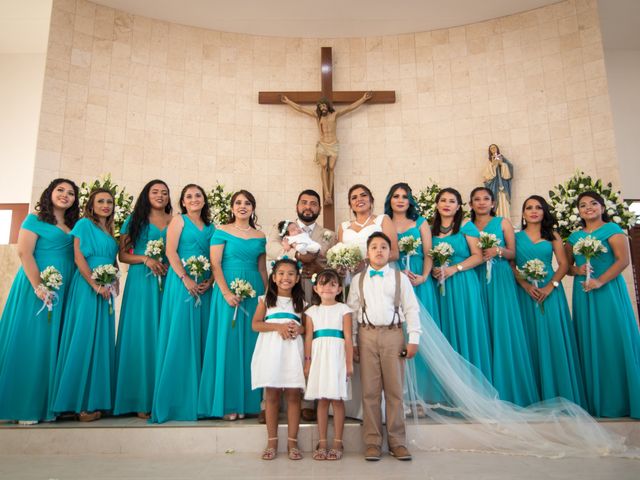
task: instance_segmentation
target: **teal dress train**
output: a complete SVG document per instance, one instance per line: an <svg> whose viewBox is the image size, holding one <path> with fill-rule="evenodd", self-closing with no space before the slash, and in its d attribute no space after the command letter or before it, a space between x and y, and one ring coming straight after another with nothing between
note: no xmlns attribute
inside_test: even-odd
<svg viewBox="0 0 640 480"><path fill-rule="evenodd" d="M156 348L162 300L162 293L156 277L143 263L129 265L120 313L116 349L116 384L113 414L117 415L135 412L151 412L155 379ZM145 255L147 241L162 239L166 243L166 229L160 230L150 222L141 232L133 248L133 255ZM121 228L121 234L128 234L131 217L128 217ZM165 278L161 277L163 284Z"/></svg>
<svg viewBox="0 0 640 480"><path fill-rule="evenodd" d="M517 292L518 287L508 260L496 256L493 260L490 283L487 282L487 262L483 263L476 268L480 285L487 302L487 314L491 331L493 369L492 367L493 383L501 399L525 407L540 400L528 345L525 334L523 321L519 306ZM483 231L495 235L500 241L500 246L505 247L506 243L502 226L503 217L493 217Z"/></svg>
<svg viewBox="0 0 640 480"><path fill-rule="evenodd" d="M420 396L429 403L434 404L444 400L433 374L426 364L422 356L419 355L414 358L416 372L417 386ZM429 274L425 282L417 286L412 287L421 305L429 314L437 326L441 328L436 286L433 278ZM424 252L421 245L417 250L417 254L409 256L409 267L412 272L419 275L423 275L424 263ZM405 237L412 236L417 239L421 238L420 228L426 222L425 218L420 216L416 221L416 225L408 229L404 232L398 234L398 241ZM406 254L401 252L398 266L404 271L407 267Z"/></svg>
<svg viewBox="0 0 640 480"><path fill-rule="evenodd" d="M43 303L34 293L33 288L22 267L18 270L7 299L0 322L0 419L36 421L52 420L56 417L51 409L54 378L63 309L75 269L73 250L73 237L54 225L40 221L36 215L29 213L20 228L38 235L33 254L39 272L50 266L55 267L63 276L63 284L57 292L58 300L52 311L50 321L47 308L41 310Z"/></svg>
<svg viewBox="0 0 640 480"><path fill-rule="evenodd" d="M161 423L172 420L193 421L197 420L198 387L202 368L202 352L203 332L209 319L211 288L200 296L200 304L188 293L182 281L170 266L166 277L157 344L155 382L151 421L157 423ZM209 259L209 242L214 231L213 225L205 225L201 230L183 213L184 226L181 233L177 249L178 256L185 261L190 257L202 255ZM210 271L206 273L205 278L210 278ZM198 284L204 280L199 277Z"/></svg>
<svg viewBox="0 0 640 480"><path fill-rule="evenodd" d="M55 397L53 405L53 412L75 412L112 411L115 381L115 314L111 313L108 301L96 293L77 269L70 286L65 309L63 327L55 379ZM70 234L79 239L81 252L92 270L101 265L115 264L118 246L114 238L87 218L78 221Z"/></svg>
<svg viewBox="0 0 640 480"><path fill-rule="evenodd" d="M485 305L482 296L477 274L474 270L464 270L445 280L445 295L441 295L439 288L437 294L442 332L456 351L469 362L478 368L488 380L492 382L492 360L490 344L490 334ZM477 238L479 233L473 222L468 222L461 227L460 232L441 238L433 236L433 247L443 243L449 243L455 251L449 262L450 265L455 265L467 259L471 254L467 241L466 235Z"/></svg>
<svg viewBox="0 0 640 480"><path fill-rule="evenodd" d="M579 353L583 368L584 382L588 408L591 414L598 417L620 417L629 416L640 419L640 335L625 281L621 274L597 289L587 292L583 291L582 284L585 280L585 276L576 276L574 280L573 295L573 310ZM571 234L567 242L574 246L579 239L590 235L601 241L608 251L592 259L593 277L598 278L616 261L608 239L612 236L625 233L616 223L607 223L590 234L580 230ZM575 255L576 265L581 266L587 262L583 255Z"/></svg>
<svg viewBox="0 0 640 480"><path fill-rule="evenodd" d="M557 397L562 397L581 406L585 406L584 399L584 392L574 330L565 293L561 283L544 301L542 310L533 298L531 298L523 288L518 287L517 296L521 311L539 393L541 400L547 400ZM525 231L516 232L516 265L522 267L528 260L539 259L546 265L547 277L539 283L539 287L545 287L553 276L554 272L552 264L553 248L551 241L543 240L533 243Z"/></svg>
<svg viewBox="0 0 640 480"><path fill-rule="evenodd" d="M221 417L229 413L250 414L259 413L262 396L262 389L252 390L251 377L251 362L258 334L252 330L252 320L259 298L264 292L263 280L258 268L258 261L265 252L266 238L243 239L217 229L211 240L211 245L224 245L221 267L228 286L237 278L248 281L256 292L256 298L245 298L240 304L234 327L232 323L235 309L226 302L218 285L214 286L211 303L211 320L205 347L202 377L198 403L198 415L203 418L212 417Z"/></svg>

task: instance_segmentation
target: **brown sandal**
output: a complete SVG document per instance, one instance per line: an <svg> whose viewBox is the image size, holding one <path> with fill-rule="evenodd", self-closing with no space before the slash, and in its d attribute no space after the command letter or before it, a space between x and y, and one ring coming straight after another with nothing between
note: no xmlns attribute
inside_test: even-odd
<svg viewBox="0 0 640 480"><path fill-rule="evenodd" d="M301 452L297 447L297 439L288 437L288 441L291 442L295 442L296 446L289 446L287 447L288 451L288 458L291 460L300 460L304 457L303 456Z"/></svg>
<svg viewBox="0 0 640 480"><path fill-rule="evenodd" d="M341 460L343 456L344 449L343 445L339 448L332 448L328 451L326 456L326 460L330 461L334 461ZM340 439L334 439L334 443L339 443L342 445L342 440Z"/></svg>
<svg viewBox="0 0 640 480"><path fill-rule="evenodd" d="M326 446L327 440L325 439L323 440L319 440L319 441L314 451L312 456L313 460L317 460L319 461L326 460L327 458L327 450ZM321 449L320 445L321 443L325 443L325 447Z"/></svg>
<svg viewBox="0 0 640 480"><path fill-rule="evenodd" d="M84 412L80 412L77 416L77 420L81 422L90 422L98 420L101 418L101 412L99 411L90 412L82 411Z"/></svg>
<svg viewBox="0 0 640 480"><path fill-rule="evenodd" d="M277 454L277 444L276 442L276 447L269 447L265 448L261 456L262 460L272 460L276 458ZM273 441L277 441L278 437L273 437L275 438L268 438L268 442Z"/></svg>

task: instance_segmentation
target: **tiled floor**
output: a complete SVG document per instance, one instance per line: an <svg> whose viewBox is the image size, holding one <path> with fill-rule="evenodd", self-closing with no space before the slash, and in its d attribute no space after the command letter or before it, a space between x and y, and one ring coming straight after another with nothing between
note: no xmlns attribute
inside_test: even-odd
<svg viewBox="0 0 640 480"><path fill-rule="evenodd" d="M0 478L15 480L70 480L89 479L93 480L192 479L273 479L277 478L298 479L316 478L321 479L378 480L406 479L445 480L472 479L476 480L495 479L578 479L583 480L608 479L623 480L640 478L640 461L609 458L551 460L526 457L514 457L483 454L416 453L412 462L400 462L387 456L377 463L365 462L360 455L347 454L341 462L315 462L308 457L298 462L288 461L283 453L273 462L260 461L255 454L221 454L209 456L197 455L142 457L101 455L97 456L0 456Z"/></svg>

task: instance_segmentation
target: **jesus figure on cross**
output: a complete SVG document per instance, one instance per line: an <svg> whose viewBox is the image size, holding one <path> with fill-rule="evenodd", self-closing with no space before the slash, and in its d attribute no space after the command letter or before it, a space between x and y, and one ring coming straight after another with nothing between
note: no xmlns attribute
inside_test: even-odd
<svg viewBox="0 0 640 480"><path fill-rule="evenodd" d="M339 145L336 134L337 118L350 112L356 109L372 97L372 92L368 91L361 98L344 108L336 111L329 100L325 98L320 99L317 104L315 109L302 107L285 96L281 96L281 101L297 111L315 118L318 126L320 137L316 145L316 161L321 167L321 177L323 189L324 205L331 205L333 201L334 172L339 150Z"/></svg>

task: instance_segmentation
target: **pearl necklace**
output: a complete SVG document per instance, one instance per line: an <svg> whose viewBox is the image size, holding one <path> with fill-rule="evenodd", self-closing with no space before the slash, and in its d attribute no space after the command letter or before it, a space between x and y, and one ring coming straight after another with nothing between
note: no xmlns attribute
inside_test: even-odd
<svg viewBox="0 0 640 480"><path fill-rule="evenodd" d="M367 224L371 218L371 215L369 215L365 221L364 223L359 223L356 218L356 220L354 220L354 224L360 227L360 228L364 228L365 224L366 226Z"/></svg>
<svg viewBox="0 0 640 480"><path fill-rule="evenodd" d="M246 228L241 228L239 227L235 224L231 225L238 230L246 232L247 231L251 230L252 227L250 225Z"/></svg>

